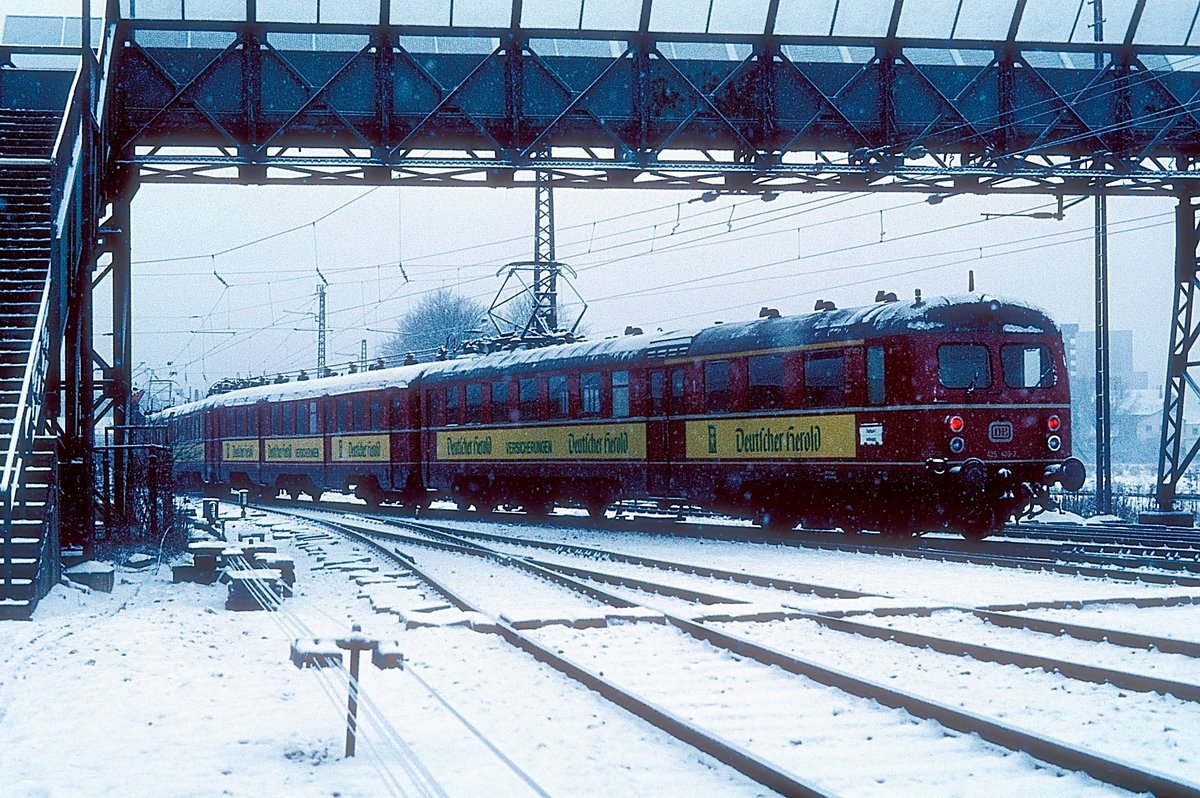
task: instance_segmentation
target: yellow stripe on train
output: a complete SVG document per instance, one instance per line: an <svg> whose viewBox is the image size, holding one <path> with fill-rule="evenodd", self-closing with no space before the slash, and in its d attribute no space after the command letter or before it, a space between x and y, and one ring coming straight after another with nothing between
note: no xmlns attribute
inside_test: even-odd
<svg viewBox="0 0 1200 798"><path fill-rule="evenodd" d="M222 442L222 460L226 462L258 462L260 455L260 443L258 439L241 440L226 440Z"/></svg>
<svg viewBox="0 0 1200 798"><path fill-rule="evenodd" d="M266 447L265 460L269 462L324 462L324 439L320 437L269 439L264 441Z"/></svg>
<svg viewBox="0 0 1200 798"><path fill-rule="evenodd" d="M337 436L331 437L331 462L388 462L390 458L390 440L387 434L379 435Z"/></svg>
<svg viewBox="0 0 1200 798"><path fill-rule="evenodd" d="M690 459L795 459L856 458L855 416L850 414L819 416L756 417L730 420L690 421L686 423L686 456Z"/></svg>
<svg viewBox="0 0 1200 798"><path fill-rule="evenodd" d="M541 460L643 460L646 456L646 424L621 423L494 429L465 429L439 432L437 436L437 459L443 461L496 460L536 461Z"/></svg>

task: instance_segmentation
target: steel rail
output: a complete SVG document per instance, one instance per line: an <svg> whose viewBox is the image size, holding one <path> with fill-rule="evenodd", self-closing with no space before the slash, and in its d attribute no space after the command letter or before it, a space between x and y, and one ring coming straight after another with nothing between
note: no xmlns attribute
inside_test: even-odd
<svg viewBox="0 0 1200 798"><path fill-rule="evenodd" d="M997 566L1133 582L1200 587L1200 578L1171 574L1066 564L1051 558L1033 558L1022 556L1021 544L1010 544L1009 555L989 554L980 551L980 544L939 539L907 539L891 542L879 536L849 536L839 541L806 529L778 535L753 527L730 527L666 520L638 518L630 520L606 519L608 526L649 533L671 533L710 539L770 544L789 547L901 556L950 562ZM651 559L545 541L521 540L522 545L551 549L573 549L613 559L625 559L636 564L651 564ZM398 512L381 513L358 506L330 502L312 503L322 508L343 513L350 512L420 525L418 521L401 518ZM440 510L435 514L469 522L530 523L529 517L480 516L464 517L465 513ZM835 590L825 586L794 583L798 592L809 592L830 597L861 597L873 594L842 590ZM457 530L459 535L498 542L516 542L513 538L469 530ZM581 526L575 520L551 519L545 525L568 528ZM677 570L695 570L695 566L663 563L666 568ZM735 572L725 572L735 579L745 582L746 576ZM1063 551L1056 556L1070 560L1072 553ZM771 580L778 584L786 580Z"/></svg>
<svg viewBox="0 0 1200 798"><path fill-rule="evenodd" d="M1122 788L1172 798L1200 798L1200 784L1187 782L1126 762L1085 751L1055 739L996 722L975 714L919 697L749 641L664 611L666 621L695 638L762 664L771 665L860 697L928 719L965 734L976 734L987 741L1012 750L1023 751L1036 758L1066 769L1084 772L1093 777ZM512 634L568 666L573 664L509 627L505 635ZM649 709L653 706L610 683L609 688L641 702ZM579 589L591 595L597 589L564 576L563 578L577 583ZM352 526L343 522L319 521L332 527L353 530ZM371 535L377 531L360 527L360 534ZM437 581L413 569L433 586ZM666 712L663 720L669 722L673 716ZM589 673L577 666L581 675ZM611 595L614 600L623 600L620 596ZM454 533L440 532L452 538ZM605 681L592 674L599 682Z"/></svg>
<svg viewBox="0 0 1200 798"><path fill-rule="evenodd" d="M599 694L616 705L685 743L731 767L757 782L784 795L806 798L834 798L833 794L819 789L786 770L776 767L734 744L696 727L677 715L621 687L542 645L497 617L488 625L488 631L493 631L510 644ZM393 551L370 538L378 531L355 529L350 525L333 521L314 519L308 516L284 512L289 514L325 525L369 547L381 555L399 564L424 581L436 592L461 611L486 615L483 611L422 569L409 557L397 551ZM512 559L500 555L509 564L516 564ZM473 547L462 546L464 553Z"/></svg>
<svg viewBox="0 0 1200 798"><path fill-rule="evenodd" d="M796 616L834 630L877 639L891 641L915 648L925 648L955 656L968 656L981 661L1058 673L1071 679L1099 684L1109 684L1134 691L1169 694L1187 701L1200 701L1200 686L1176 681L982 645L930 635L857 622L835 614L816 613L784 604L784 608L795 611ZM745 601L591 569L554 563L538 562L541 566L576 578L674 597L702 604L750 604ZM1181 653L1200 654L1200 644L1173 646L1177 641L1092 629L1088 638L1095 642L1111 642L1106 638L1113 637L1125 640L1124 646L1147 648L1160 644ZM1059 633L1066 624L1038 624L1035 618L1032 624L1023 625L1012 622L998 625L1021 626L1032 631ZM1005 615L968 608L947 607L951 610L973 613L982 619L1004 621Z"/></svg>

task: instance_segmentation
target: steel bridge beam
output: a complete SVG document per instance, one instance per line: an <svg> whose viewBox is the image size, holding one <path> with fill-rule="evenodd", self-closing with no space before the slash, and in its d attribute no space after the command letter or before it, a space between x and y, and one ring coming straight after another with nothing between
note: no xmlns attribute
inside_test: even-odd
<svg viewBox="0 0 1200 798"><path fill-rule="evenodd" d="M121 21L117 79L123 90L112 133L119 160L137 169L143 182L317 182L506 185L532 179L533 159L561 185L709 189L733 191L795 190L1074 193L1151 193L1200 178L1200 169L1179 167L1178 157L1200 152L1200 72L1169 69L1163 53L1200 58L1200 48L1106 44L837 37L705 36L648 32L649 3L639 31L598 31L476 30L371 26ZM337 50L288 49L298 33L337 36ZM209 47L163 47L161 37L201 34ZM854 54L852 61L810 60L814 47ZM434 39L479 52L433 52Z"/></svg>
<svg viewBox="0 0 1200 798"><path fill-rule="evenodd" d="M1160 512L1172 512L1180 480L1200 451L1200 437L1187 429L1184 412L1187 395L1200 400L1200 384L1196 381L1200 371L1200 351L1196 345L1200 334L1200 209L1197 198L1191 195L1182 195L1179 200L1176 215L1175 286L1171 337L1166 381L1157 488L1157 498Z"/></svg>

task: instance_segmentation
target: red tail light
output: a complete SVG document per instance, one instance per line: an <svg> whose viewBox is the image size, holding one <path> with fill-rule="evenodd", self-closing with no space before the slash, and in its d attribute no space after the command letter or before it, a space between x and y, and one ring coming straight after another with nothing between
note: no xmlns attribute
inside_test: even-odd
<svg viewBox="0 0 1200 798"><path fill-rule="evenodd" d="M1061 427L1061 421L1059 416L1055 415L1051 415L1047 420L1047 427L1050 432L1057 432Z"/></svg>
<svg viewBox="0 0 1200 798"><path fill-rule="evenodd" d="M949 428L952 432L957 433L961 432L964 428L965 424L961 416L949 416L948 422Z"/></svg>

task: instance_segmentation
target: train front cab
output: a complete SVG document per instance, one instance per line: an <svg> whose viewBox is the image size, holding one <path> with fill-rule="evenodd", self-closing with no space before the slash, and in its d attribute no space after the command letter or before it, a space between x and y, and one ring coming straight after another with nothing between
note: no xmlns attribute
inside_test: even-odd
<svg viewBox="0 0 1200 798"><path fill-rule="evenodd" d="M978 537L994 532L1011 517L1023 515L1031 505L1047 504L1049 488L1059 484L1068 490L1079 490L1086 476L1082 462L1071 456L1070 395L1062 341L1059 335L1040 331L1023 332L1005 330L992 335L933 334L912 337L917 362L924 366L916 373L919 392L914 401L931 407L921 426L922 453L939 501L935 505L946 515L962 523L967 536Z"/></svg>

